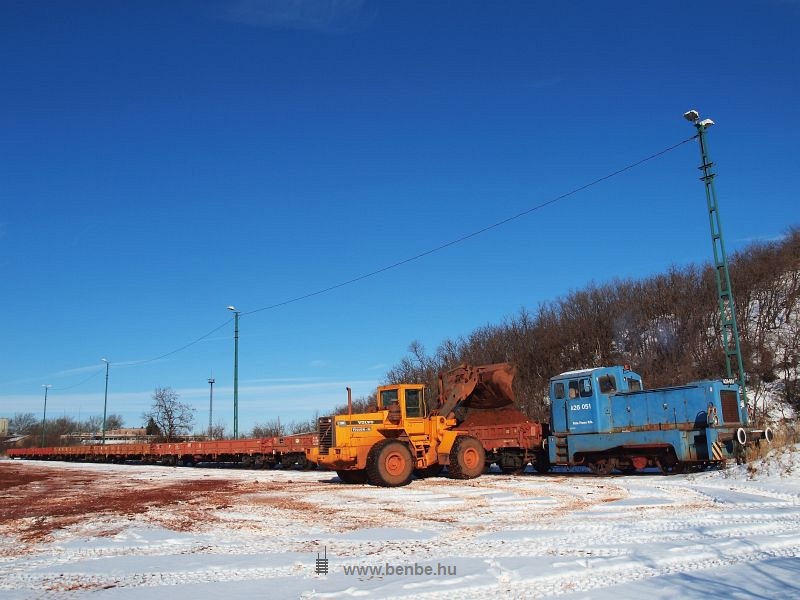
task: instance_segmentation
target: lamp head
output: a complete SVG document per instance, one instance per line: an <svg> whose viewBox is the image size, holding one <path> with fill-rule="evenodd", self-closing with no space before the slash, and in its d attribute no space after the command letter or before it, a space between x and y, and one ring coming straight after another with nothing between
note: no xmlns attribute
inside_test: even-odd
<svg viewBox="0 0 800 600"><path fill-rule="evenodd" d="M696 122L699 118L699 112L693 109L688 111L683 115L686 120L692 122Z"/></svg>

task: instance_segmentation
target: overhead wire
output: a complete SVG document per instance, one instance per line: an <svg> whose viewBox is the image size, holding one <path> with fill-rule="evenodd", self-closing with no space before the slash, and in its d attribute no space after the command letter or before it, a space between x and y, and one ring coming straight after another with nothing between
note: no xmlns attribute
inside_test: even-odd
<svg viewBox="0 0 800 600"><path fill-rule="evenodd" d="M551 199L513 215L420 253L375 270L336 284L280 302L242 313L243 316L281 307L329 292L375 276L385 272L415 261L458 244L528 215L560 201L663 155L695 139L696 135L675 144L612 172Z"/></svg>
<svg viewBox="0 0 800 600"><path fill-rule="evenodd" d="M53 391L64 391L69 390L84 384L92 379L104 371L105 367L98 367L98 370L91 375L85 379L75 384L69 386L63 387L57 387L59 388L53 387L50 389Z"/></svg>
<svg viewBox="0 0 800 600"><path fill-rule="evenodd" d="M157 361L182 351L198 343L229 324L234 319L230 318L225 321L225 322L191 342L184 345L176 349L156 357L149 359L127 363L125 364L128 366L138 366Z"/></svg>
<svg viewBox="0 0 800 600"><path fill-rule="evenodd" d="M696 134L690 137L596 179L527 209L476 230L414 255L369 272L315 291L246 312L241 312L240 317L278 308L330 292L395 269L471 239L549 206L666 154L697 138ZM159 356L149 359L125 364L131 366L138 366L154 362L176 354L200 342L229 324L233 319L229 318L222 324L187 344ZM103 371L101 369L84 380L69 387L52 389L60 391L71 389L87 382Z"/></svg>

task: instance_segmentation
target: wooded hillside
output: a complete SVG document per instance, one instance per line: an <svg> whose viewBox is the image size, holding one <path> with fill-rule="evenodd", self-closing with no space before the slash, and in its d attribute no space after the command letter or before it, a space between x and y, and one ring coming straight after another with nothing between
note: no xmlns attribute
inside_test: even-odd
<svg viewBox="0 0 800 600"><path fill-rule="evenodd" d="M713 267L673 267L669 272L642 280L619 280L591 285L533 309L525 309L501 324L484 326L463 337L445 340L431 355L416 341L410 343L409 355L387 373L389 383L424 381L435 391L437 373L463 362L476 364L510 361L517 365L516 393L520 407L535 419L548 419L547 384L550 376L572 369L625 363L642 375L648 388L725 376L725 360L721 342L719 309ZM749 379L748 393L758 419L766 412L762 401L766 388L797 410L800 404L800 229L794 227L781 241L753 244L728 258L746 373Z"/></svg>

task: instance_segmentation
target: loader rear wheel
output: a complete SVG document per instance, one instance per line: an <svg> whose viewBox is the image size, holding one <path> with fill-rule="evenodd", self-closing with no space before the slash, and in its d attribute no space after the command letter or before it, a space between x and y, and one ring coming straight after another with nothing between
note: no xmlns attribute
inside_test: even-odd
<svg viewBox="0 0 800 600"><path fill-rule="evenodd" d="M363 484L367 483L367 474L365 470L361 469L362 470L346 470L348 471L341 470L336 472L341 481L346 484Z"/></svg>
<svg viewBox="0 0 800 600"><path fill-rule="evenodd" d="M450 478L457 479L469 479L476 478L484 472L485 460L485 451L479 440L470 436L463 435L458 437L454 443L450 453L450 462L448 468L448 474Z"/></svg>
<svg viewBox="0 0 800 600"><path fill-rule="evenodd" d="M414 465L410 451L406 445L396 440L383 440L375 445L370 451L367 460L367 466L366 470L369 482L374 485L385 487L396 487L406 485L412 476Z"/></svg>

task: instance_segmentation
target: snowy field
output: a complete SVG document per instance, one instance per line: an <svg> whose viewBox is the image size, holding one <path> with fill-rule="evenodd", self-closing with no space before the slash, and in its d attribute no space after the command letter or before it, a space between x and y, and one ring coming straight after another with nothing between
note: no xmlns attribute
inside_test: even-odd
<svg viewBox="0 0 800 600"><path fill-rule="evenodd" d="M388 489L340 484L334 473L58 463L0 460L0 598L135 598L181 600L207 598L408 598L423 599L548 598L800 598L800 451L794 450L757 466L757 473L738 466L719 472L675 476L645 475L601 477L577 474L507 476L494 473L465 483L441 478L414 481L406 488Z"/></svg>

